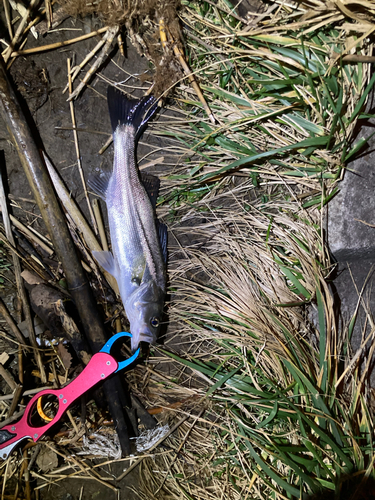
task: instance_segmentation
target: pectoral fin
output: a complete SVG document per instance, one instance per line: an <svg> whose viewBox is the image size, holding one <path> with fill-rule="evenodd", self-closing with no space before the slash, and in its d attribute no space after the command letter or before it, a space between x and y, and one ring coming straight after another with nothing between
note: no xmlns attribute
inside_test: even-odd
<svg viewBox="0 0 375 500"><path fill-rule="evenodd" d="M108 186L112 173L110 172L103 172L102 174L98 174L91 176L88 182L89 187L96 195L100 197L106 202L106 198Z"/></svg>
<svg viewBox="0 0 375 500"><path fill-rule="evenodd" d="M113 256L111 252L107 251L93 251L92 254L102 268L106 270L106 271L117 279L117 275L118 275L116 263Z"/></svg>

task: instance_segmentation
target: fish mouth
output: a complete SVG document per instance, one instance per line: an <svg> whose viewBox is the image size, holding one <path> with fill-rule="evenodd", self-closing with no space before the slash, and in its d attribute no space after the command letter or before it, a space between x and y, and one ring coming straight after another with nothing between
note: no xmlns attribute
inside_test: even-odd
<svg viewBox="0 0 375 500"><path fill-rule="evenodd" d="M153 343L155 339L154 339L153 335L152 335L148 333L141 333L139 337L139 343L145 343L149 344Z"/></svg>
<svg viewBox="0 0 375 500"><path fill-rule="evenodd" d="M143 333L141 334L140 334L135 344L132 343L132 352L134 353L138 347L140 348L141 352L145 354L149 352L150 344L154 343L155 339L152 334Z"/></svg>

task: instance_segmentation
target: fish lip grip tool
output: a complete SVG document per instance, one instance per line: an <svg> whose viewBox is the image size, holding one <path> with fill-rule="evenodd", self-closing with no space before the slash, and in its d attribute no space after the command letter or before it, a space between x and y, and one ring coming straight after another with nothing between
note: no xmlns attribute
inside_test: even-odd
<svg viewBox="0 0 375 500"><path fill-rule="evenodd" d="M121 338L132 337L130 333L126 332L122 332L112 336L98 353L94 354L89 362L84 369L77 377L64 387L59 389L45 389L36 394L29 402L21 419L16 422L5 426L0 429L0 458L6 459L16 446L23 440L29 438L36 442L54 425L56 424L71 405L83 394L97 384L107 378L111 375L120 371L132 364L137 358L140 352L139 348L131 357L122 361L117 361L110 353L114 344ZM31 417L37 406L38 402L42 396L54 396L59 405L56 414L47 424L40 426L35 426L31 421Z"/></svg>

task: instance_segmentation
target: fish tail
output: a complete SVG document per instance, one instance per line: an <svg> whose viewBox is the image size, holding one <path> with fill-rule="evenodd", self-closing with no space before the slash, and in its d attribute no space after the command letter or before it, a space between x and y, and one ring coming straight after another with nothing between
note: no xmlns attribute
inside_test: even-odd
<svg viewBox="0 0 375 500"><path fill-rule="evenodd" d="M146 96L140 99L132 99L128 98L120 91L114 87L109 86L107 90L107 96L110 118L113 132L115 132L119 125L129 125L134 127L135 131L135 138L138 139L142 133L146 125L157 109L157 100L152 96Z"/></svg>

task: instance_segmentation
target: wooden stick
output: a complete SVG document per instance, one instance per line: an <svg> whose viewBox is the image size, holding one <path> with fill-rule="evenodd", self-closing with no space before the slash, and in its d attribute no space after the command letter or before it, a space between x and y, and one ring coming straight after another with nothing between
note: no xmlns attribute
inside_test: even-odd
<svg viewBox="0 0 375 500"><path fill-rule="evenodd" d="M95 219L89 199L81 161L81 157L79 147L78 138L78 134L76 128L76 121L75 117L74 104L72 99L69 103L70 107L71 117L73 129L73 134L75 146L77 163L80 176L84 192L92 223L94 228L94 231L97 235L98 231ZM69 92L69 96L71 96L73 91L72 83L71 68L71 61L68 57L67 61L68 77Z"/></svg>
<svg viewBox="0 0 375 500"><path fill-rule="evenodd" d="M53 20L51 28L54 29L59 26L62 22L70 16L66 13L64 9L60 7L60 8L56 10L53 14ZM39 23L35 27L36 32L41 36L47 33L50 28L48 25L46 20L44 20ZM56 2L52 2L52 4L54 3Z"/></svg>
<svg viewBox="0 0 375 500"><path fill-rule="evenodd" d="M18 348L18 377L21 384L22 386L24 382L23 363L23 354L21 345L19 345Z"/></svg>
<svg viewBox="0 0 375 500"><path fill-rule="evenodd" d="M18 258L26 263L27 263L26 259L23 256L16 248L16 247L11 244L6 236L0 231L0 241L2 241L12 253L13 254L17 256Z"/></svg>
<svg viewBox="0 0 375 500"><path fill-rule="evenodd" d="M79 42L95 36L104 32L108 30L108 27L104 27L94 32L72 39L61 42L51 44L19 51L15 51L11 53L11 57L21 56L52 50Z"/></svg>
<svg viewBox="0 0 375 500"><path fill-rule="evenodd" d="M7 460L5 470L5 472L3 476L3 480L1 496L1 500L4 500L4 496L6 483L8 478L8 470L10 462L10 460Z"/></svg>
<svg viewBox="0 0 375 500"><path fill-rule="evenodd" d="M24 464L24 477L26 486L25 491L26 489L26 500L31 500L31 496L30 479L30 473L28 469L28 456L27 451L26 449L23 453L24 461L23 466Z"/></svg>
<svg viewBox="0 0 375 500"><path fill-rule="evenodd" d="M360 62L365 63L374 63L375 61L375 56L357 55L347 55L342 58L343 63L344 62L351 62L356 63Z"/></svg>
<svg viewBox="0 0 375 500"><path fill-rule="evenodd" d="M76 434L78 434L79 430L74 420L70 411L71 410L67 410L67 412L66 413L73 427Z"/></svg>
<svg viewBox="0 0 375 500"><path fill-rule="evenodd" d="M105 151L110 145L113 141L113 136L111 135L107 140L106 142L99 151L98 154L102 155Z"/></svg>
<svg viewBox="0 0 375 500"><path fill-rule="evenodd" d="M22 410L14 414L10 417L5 419L6 420L1 421L1 426L4 426L9 424L17 420L24 414L24 410ZM10 398L13 398L13 395L10 395Z"/></svg>
<svg viewBox="0 0 375 500"><path fill-rule="evenodd" d="M119 47L120 53L123 57L125 57L124 44L121 33L119 33L117 37L117 43Z"/></svg>
<svg viewBox="0 0 375 500"><path fill-rule="evenodd" d="M47 389L51 389L51 386L43 386L45 387L40 387L38 388L25 391L22 395L23 396L33 395L43 390ZM0 401L4 401L9 400L13 398L13 394L7 394L9 395L4 395L0 396ZM5 425L2 421L1 426ZM24 412L22 411L19 413L21 414Z"/></svg>
<svg viewBox="0 0 375 500"><path fill-rule="evenodd" d="M19 258L13 251L12 253L17 287L21 302L29 333L30 342L32 346L37 348L38 346L35 335L33 322L31 314L25 287L21 274L21 267ZM13 247L15 247L15 243L11 229L4 188L1 174L0 177L0 204L3 217L4 226L7 238ZM34 356L39 369L41 373L41 378L43 383L46 383L46 376L43 363L41 357L40 352L34 349Z"/></svg>
<svg viewBox="0 0 375 500"><path fill-rule="evenodd" d="M115 323L115 329L116 333L120 333L122 330L121 320L120 315L116 318ZM115 316L117 314L119 314L119 312L117 309L115 312Z"/></svg>
<svg viewBox="0 0 375 500"><path fill-rule="evenodd" d="M46 12L45 8L40 10L39 11L39 15L34 16L34 17L27 26L23 34L25 36L29 30L30 30L36 39L38 38L38 32L35 25L37 25L41 19L45 16ZM51 6L55 4L57 0L51 0ZM66 18L71 16L69 16L67 14ZM47 26L47 21L46 24Z"/></svg>
<svg viewBox="0 0 375 500"><path fill-rule="evenodd" d="M22 260L27 267L44 279L42 275L40 274L40 270L39 270L30 264L32 263L24 256L28 254L21 248L20 247L20 251L11 245L5 235L4 236L0 230L0 241L1 241L9 248L11 252L15 255L21 260ZM31 258L37 262L40 267L44 268L48 273L48 270L44 265L39 259L35 258L35 255L29 254Z"/></svg>
<svg viewBox="0 0 375 500"><path fill-rule="evenodd" d="M71 70L73 74L71 80L74 81L80 71L103 45L104 45L105 41L105 37L103 36L102 38L92 50L84 59L78 66L76 66ZM63 92L64 94L69 88L69 81L68 83L64 89Z"/></svg>
<svg viewBox="0 0 375 500"><path fill-rule="evenodd" d="M24 336L18 327L8 311L5 304L1 298L0 299L0 314L2 315L6 322L9 327L19 342L24 345L27 345L27 342Z"/></svg>
<svg viewBox="0 0 375 500"><path fill-rule="evenodd" d="M54 309L56 314L60 319L63 328L67 335L67 337L77 354L84 364L87 365L91 357L86 346L74 321L66 312L63 300L59 298L54 304Z"/></svg>

